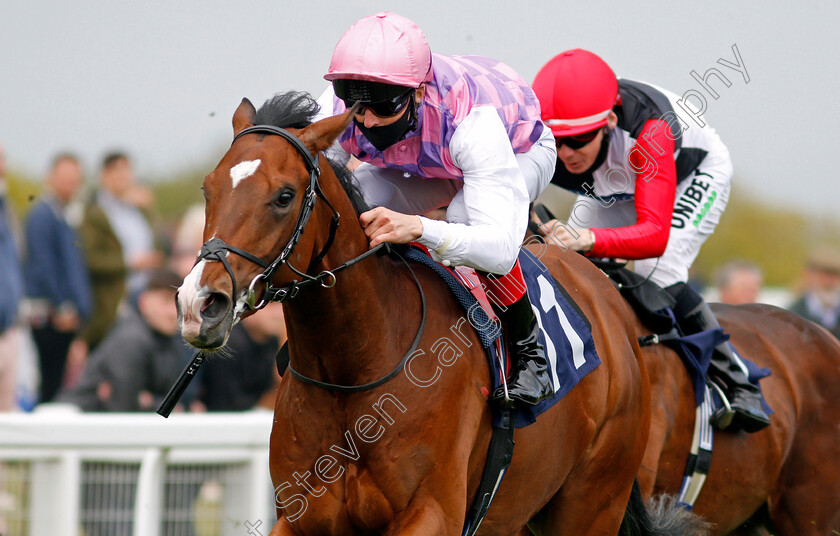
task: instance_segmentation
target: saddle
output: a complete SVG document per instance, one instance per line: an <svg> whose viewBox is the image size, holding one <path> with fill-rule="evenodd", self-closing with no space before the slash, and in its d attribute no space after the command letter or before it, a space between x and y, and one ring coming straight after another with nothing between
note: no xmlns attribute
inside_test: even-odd
<svg viewBox="0 0 840 536"><path fill-rule="evenodd" d="M674 318L663 311L673 308L676 304L676 300L661 287L649 279L627 269L625 263L619 262L609 259L590 259L592 263L608 276L611 281L627 302L633 309L643 324L656 334L668 334L675 328Z"/></svg>

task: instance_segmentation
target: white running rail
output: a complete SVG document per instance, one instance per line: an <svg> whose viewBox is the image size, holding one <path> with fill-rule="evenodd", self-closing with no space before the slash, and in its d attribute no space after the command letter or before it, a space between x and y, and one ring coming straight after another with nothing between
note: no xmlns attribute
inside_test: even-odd
<svg viewBox="0 0 840 536"><path fill-rule="evenodd" d="M0 534L7 536L51 535L88 536L119 534L138 536L251 536L267 535L276 518L268 466L268 445L273 416L268 412L204 414L174 414L167 420L155 414L85 414L56 410L24 414L0 414Z"/></svg>

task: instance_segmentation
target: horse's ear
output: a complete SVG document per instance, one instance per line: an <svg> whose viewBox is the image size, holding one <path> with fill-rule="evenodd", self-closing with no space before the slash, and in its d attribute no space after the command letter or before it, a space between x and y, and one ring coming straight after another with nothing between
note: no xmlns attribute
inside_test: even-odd
<svg viewBox="0 0 840 536"><path fill-rule="evenodd" d="M356 105L343 114L326 118L310 125L302 130L298 135L301 140L313 155L331 146L335 140L349 125L355 112L357 105Z"/></svg>
<svg viewBox="0 0 840 536"><path fill-rule="evenodd" d="M235 112L232 120L234 132L234 136L238 135L242 130L253 125L253 121L255 117L256 113L255 107L253 105L247 98L243 98L239 106Z"/></svg>

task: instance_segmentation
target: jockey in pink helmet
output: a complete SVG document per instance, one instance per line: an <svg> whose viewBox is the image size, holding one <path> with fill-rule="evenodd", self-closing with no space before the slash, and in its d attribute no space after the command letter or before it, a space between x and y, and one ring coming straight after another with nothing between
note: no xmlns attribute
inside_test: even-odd
<svg viewBox="0 0 840 536"><path fill-rule="evenodd" d="M510 399L533 405L553 393L544 350L538 339L538 326L523 283L517 257L526 230L529 203L546 187L554 170L556 155L552 134L540 121L538 100L526 82L506 64L485 57L433 55L420 28L409 19L385 11L359 20L342 36L335 49L326 78L333 84L319 99L322 116L340 113L359 102L353 122L338 140L341 150L356 158L355 175L369 204L376 207L359 217L372 247L383 242L424 244L435 259L448 266L468 265L488 275L501 297L496 304L513 345L515 360L509 387Z"/></svg>
<svg viewBox="0 0 840 536"><path fill-rule="evenodd" d="M732 170L728 151L714 130L705 125L689 124L675 113L678 96L646 83L617 78L608 65L597 55L577 48L554 56L538 73L532 85L542 104L542 117L556 139L558 161L552 182L579 194L568 225L554 220L540 229L567 247L594 256L636 260L634 270L661 286L676 298L675 314L681 330L687 334L719 327L714 315L698 293L686 284L688 271L704 241L712 234L728 200ZM746 368L727 342L717 346L708 372L725 390L732 410L716 414L712 419L719 428L740 428L753 432L769 425L769 419L762 407L760 392L747 378Z"/></svg>

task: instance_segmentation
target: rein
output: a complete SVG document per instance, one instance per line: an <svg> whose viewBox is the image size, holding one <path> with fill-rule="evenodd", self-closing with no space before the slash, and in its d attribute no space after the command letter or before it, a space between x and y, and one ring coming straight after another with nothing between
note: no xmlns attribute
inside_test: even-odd
<svg viewBox="0 0 840 536"><path fill-rule="evenodd" d="M414 354L423 333L426 319L426 304L425 295L421 285L415 273L407 261L395 251L391 248L391 252L397 256L405 265L408 269L420 293L422 309L422 313L420 325L411 347L393 370L376 381L361 385L357 385L351 386L327 383L305 376L298 372L292 367L290 361L288 365L288 370L295 378L304 383L329 390L350 393L365 391L373 389L384 384L394 378L403 368L410 357ZM356 258L353 262L361 259Z"/></svg>
<svg viewBox="0 0 840 536"><path fill-rule="evenodd" d="M250 282L244 304L251 310L257 311L270 302L280 302L296 297L301 288L317 283L324 288L332 288L336 283L336 273L346 269L370 256L384 251L396 255L407 267L420 292L422 314L420 326L410 349L403 357L395 368L382 378L367 384L351 386L327 383L305 376L293 369L290 362L288 369L292 376L304 383L329 390L352 393L373 389L387 382L396 376L416 349L424 331L426 316L426 300L421 284L408 262L386 243L381 244L331 270L325 270L314 276L301 272L293 267L288 261L304 230L319 196L333 212L329 236L326 243L310 265L316 265L321 262L333 244L339 222L340 215L328 201L319 184L320 169L316 159L298 138L284 129L269 125L256 125L244 129L234 137L232 144L242 136L252 133L279 135L291 143L304 160L310 179L294 231L287 244L275 260L270 263L255 255L229 244L218 238L212 238L203 245L196 261L208 260L221 262L231 278L234 300L237 294L237 285L233 271L226 258L229 252L236 254L265 269ZM304 279L295 280L279 288L271 285L273 274L285 264ZM266 284L259 303L256 298L256 285L261 282Z"/></svg>

